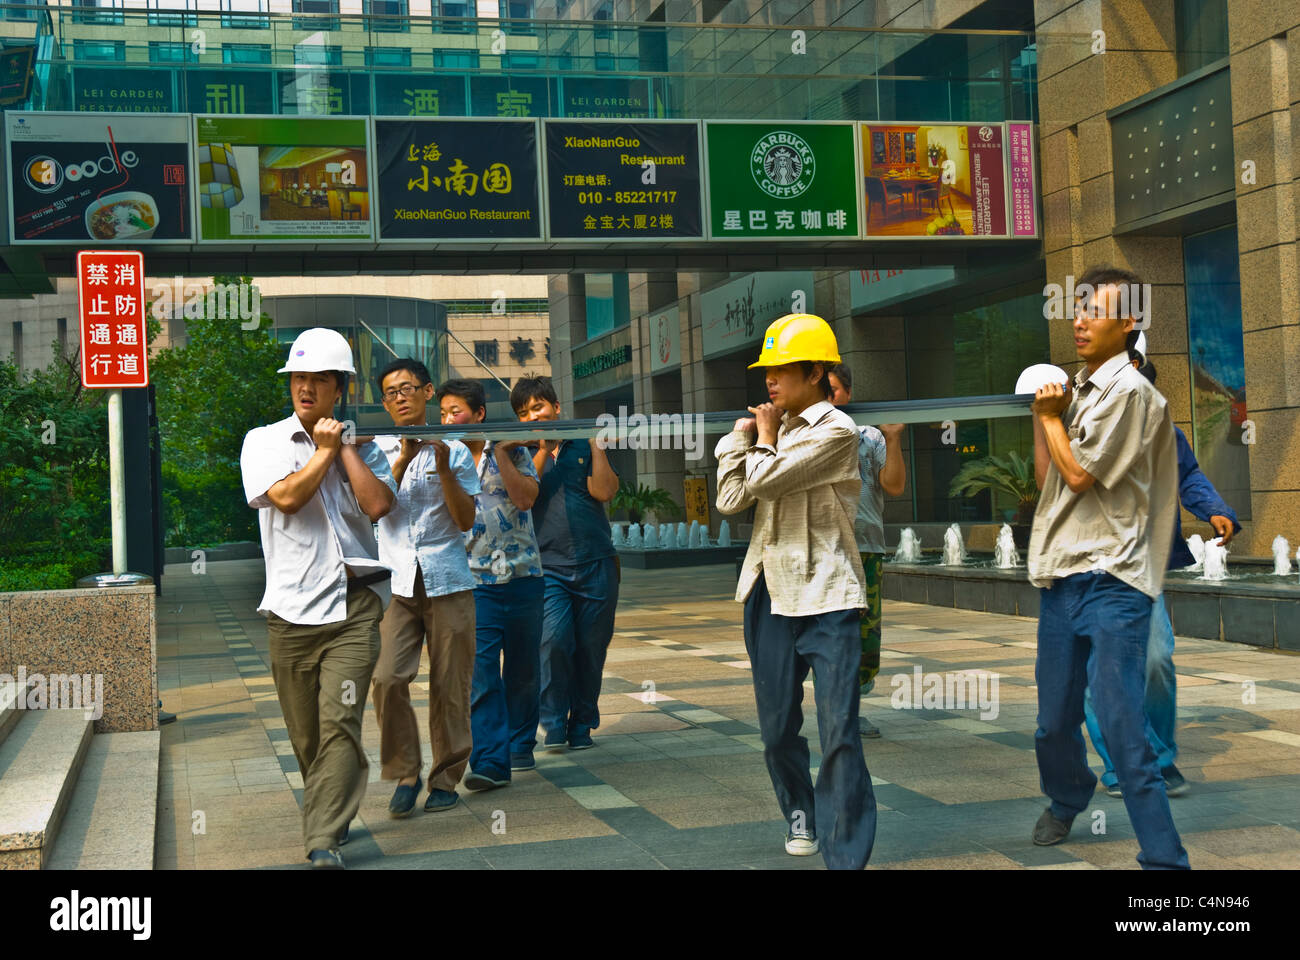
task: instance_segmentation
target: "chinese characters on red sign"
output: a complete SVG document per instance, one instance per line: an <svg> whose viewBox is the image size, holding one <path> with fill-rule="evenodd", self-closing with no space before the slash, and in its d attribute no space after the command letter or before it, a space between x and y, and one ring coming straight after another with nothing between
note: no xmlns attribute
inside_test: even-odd
<svg viewBox="0 0 1300 960"><path fill-rule="evenodd" d="M143 255L140 251L80 251L77 258L81 332L82 384L88 388L135 388L148 386Z"/></svg>

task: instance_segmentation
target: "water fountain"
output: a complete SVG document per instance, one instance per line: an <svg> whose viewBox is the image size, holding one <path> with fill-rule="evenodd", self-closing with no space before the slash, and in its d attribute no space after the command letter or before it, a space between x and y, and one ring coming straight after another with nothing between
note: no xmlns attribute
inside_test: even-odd
<svg viewBox="0 0 1300 960"><path fill-rule="evenodd" d="M1010 525L1004 523L1000 528L995 547L995 565L1000 568L1013 568L1019 566L1019 555L1014 543L1014 536Z"/></svg>
<svg viewBox="0 0 1300 960"><path fill-rule="evenodd" d="M684 522L678 522L676 529L676 547L679 549L687 549L690 545L688 528Z"/></svg>
<svg viewBox="0 0 1300 960"><path fill-rule="evenodd" d="M961 533L959 524L954 522L944 533L944 543L942 564L950 566L959 566L964 564L967 555Z"/></svg>
<svg viewBox="0 0 1300 960"><path fill-rule="evenodd" d="M918 563L921 558L921 545L918 537L913 529L909 527L901 530L900 542L893 558L895 562L904 563Z"/></svg>
<svg viewBox="0 0 1300 960"><path fill-rule="evenodd" d="M688 548L696 548L702 545L700 540L699 533L700 526L698 520L693 519L688 530L688 535L687 544Z"/></svg>
<svg viewBox="0 0 1300 960"><path fill-rule="evenodd" d="M1227 548L1223 546L1221 540L1217 538L1204 544L1204 573L1199 579L1214 581L1227 580Z"/></svg>
<svg viewBox="0 0 1300 960"><path fill-rule="evenodd" d="M729 523L724 517L720 522L718 541L718 546L723 547L728 547L732 546Z"/></svg>
<svg viewBox="0 0 1300 960"><path fill-rule="evenodd" d="M1198 534L1194 534L1186 539L1187 545L1189 550L1193 556L1195 561L1192 565L1185 569L1190 572L1200 572L1203 568L1205 553L1205 545L1203 540Z"/></svg>
<svg viewBox="0 0 1300 960"><path fill-rule="evenodd" d="M612 543L615 547L627 545L624 539L621 522L616 522L611 524L611 539Z"/></svg>
<svg viewBox="0 0 1300 960"><path fill-rule="evenodd" d="M636 523L631 523L629 527L629 531L626 543L629 548L636 549L641 549L643 546L642 531L640 524Z"/></svg>
<svg viewBox="0 0 1300 960"><path fill-rule="evenodd" d="M659 544L660 548L671 548L673 543L673 528L671 524L667 523L662 523L659 527Z"/></svg>
<svg viewBox="0 0 1300 960"><path fill-rule="evenodd" d="M1272 551L1274 559L1274 574L1278 576L1286 576L1291 573L1290 548L1289 542L1281 535L1277 535L1272 543Z"/></svg>

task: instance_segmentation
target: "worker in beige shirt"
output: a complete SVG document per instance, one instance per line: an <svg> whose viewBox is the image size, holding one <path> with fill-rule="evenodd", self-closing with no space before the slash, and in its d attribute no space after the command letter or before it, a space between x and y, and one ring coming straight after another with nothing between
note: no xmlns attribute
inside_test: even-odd
<svg viewBox="0 0 1300 960"><path fill-rule="evenodd" d="M718 510L730 515L755 505L754 525L735 598L744 604L744 634L751 666L766 764L788 827L785 848L791 855L812 855L821 849L827 868L862 869L870 857L876 829L876 805L858 734L860 641L860 609L866 605L864 574L855 543L854 524L861 485L858 461L859 433L851 417L831 406L828 370L840 360L834 334L823 319L805 314L790 314L774 322L766 331L759 360L751 367L764 367L771 402L752 408L718 444ZM812 784L807 740L801 736L803 683L812 669L822 757L816 785Z"/></svg>
<svg viewBox="0 0 1300 960"><path fill-rule="evenodd" d="M1041 589L1036 668L1039 711L1035 745L1042 786L1051 802L1033 829L1033 841L1042 846L1064 841L1075 817L1089 804L1098 779L1088 767L1082 733L1085 688L1089 689L1099 724L1112 754L1128 814L1141 848L1137 860L1144 868L1187 869L1188 859L1172 819L1164 781L1144 729L1145 664L1153 600L1160 594L1174 527L1178 485L1175 434L1164 397L1129 363L1127 348L1137 337L1131 305L1141 282L1132 272L1099 266L1081 277L1073 327L1076 350L1085 364L1070 384L1050 383L1038 388L1033 406L1036 439L1035 468L1041 494L1035 514L1028 554L1029 580Z"/></svg>

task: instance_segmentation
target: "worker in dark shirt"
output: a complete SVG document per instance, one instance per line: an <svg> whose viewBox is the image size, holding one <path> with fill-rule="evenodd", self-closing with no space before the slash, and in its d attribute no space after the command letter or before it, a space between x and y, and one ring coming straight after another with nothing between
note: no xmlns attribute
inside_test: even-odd
<svg viewBox="0 0 1300 960"><path fill-rule="evenodd" d="M1144 704L1147 738L1156 755L1169 796L1178 796L1188 789L1186 780L1176 766L1177 747L1175 739L1176 713L1176 677L1172 658L1175 639L1163 594L1154 601L1146 660L1146 684ZM1225 546L1241 528L1234 511L1222 498L1200 468L1185 434L1174 426L1178 456L1179 499L1182 506L1199 519L1209 522ZM1085 720L1090 738L1105 767L1101 782L1111 797L1122 797L1122 792L1089 696L1085 696ZM1180 569L1196 562L1182 535L1180 513L1176 518L1175 531L1168 569ZM1156 376L1155 366L1136 349L1129 354L1134 366L1154 385Z"/></svg>
<svg viewBox="0 0 1300 960"><path fill-rule="evenodd" d="M540 722L545 732L543 750L586 749L594 745L589 731L599 726L598 701L606 652L612 638L619 583L617 561L604 504L612 500L619 487L619 480L598 440L542 440L533 461L541 482L532 513L545 581L540 672ZM558 420L561 408L549 377L522 377L511 390L511 405L521 421Z"/></svg>

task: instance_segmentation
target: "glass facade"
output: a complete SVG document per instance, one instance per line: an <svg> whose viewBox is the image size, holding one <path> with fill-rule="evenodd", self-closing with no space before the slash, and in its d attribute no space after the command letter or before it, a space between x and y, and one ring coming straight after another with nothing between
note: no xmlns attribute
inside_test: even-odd
<svg viewBox="0 0 1300 960"><path fill-rule="evenodd" d="M391 424L380 399L377 378L379 372L396 357L417 359L426 365L435 385L448 378L448 365L446 308L440 303L404 298L355 296L283 296L264 298L263 310L273 318L273 328L278 341L287 345L306 329L319 326L336 330L347 338L352 347L358 375L350 379L347 398L348 413L361 427Z"/></svg>
<svg viewBox="0 0 1300 960"><path fill-rule="evenodd" d="M1178 0L1174 6L1178 74L1182 76L1218 60L1228 56L1228 0Z"/></svg>
<svg viewBox="0 0 1300 960"><path fill-rule="evenodd" d="M265 69L269 113L296 113L299 106L275 75L306 65L329 66L331 83L346 91L329 109L344 114L411 115L416 110L389 81L394 70L408 69L462 89L440 99L438 115L591 116L594 91L604 92L604 116L618 117L1001 121L1035 119L1036 48L1028 31L881 31L821 26L803 27L805 50L794 53L789 28L761 24L633 23L612 19L623 13L611 6L582 19L540 20L531 2L501 2L502 18L477 19L473 3L430 3L431 16L409 16L406 0L364 0L362 13L344 11L336 0L294 0L291 10L270 12L268 0L222 0L203 10L190 0L151 0L144 10L118 2L86 0L74 7L49 7L53 43L38 58L32 96L21 109L77 110L76 65L102 59L103 25L118 27L123 38L112 57L123 65L120 83L127 87L167 86L176 90L170 111L213 112L197 91L222 79L223 64L252 63ZM150 58L151 44L190 43L195 29L203 31L204 47L190 63ZM7 17L0 21L0 41L24 42L31 28ZM260 53L252 61L244 54L255 40ZM391 58L379 52L392 46L403 52Z"/></svg>
<svg viewBox="0 0 1300 960"><path fill-rule="evenodd" d="M1193 431L1189 437L1203 472L1243 521L1251 517L1249 449L1244 442L1248 417L1237 232L1235 225L1184 238L1183 249L1192 395Z"/></svg>

